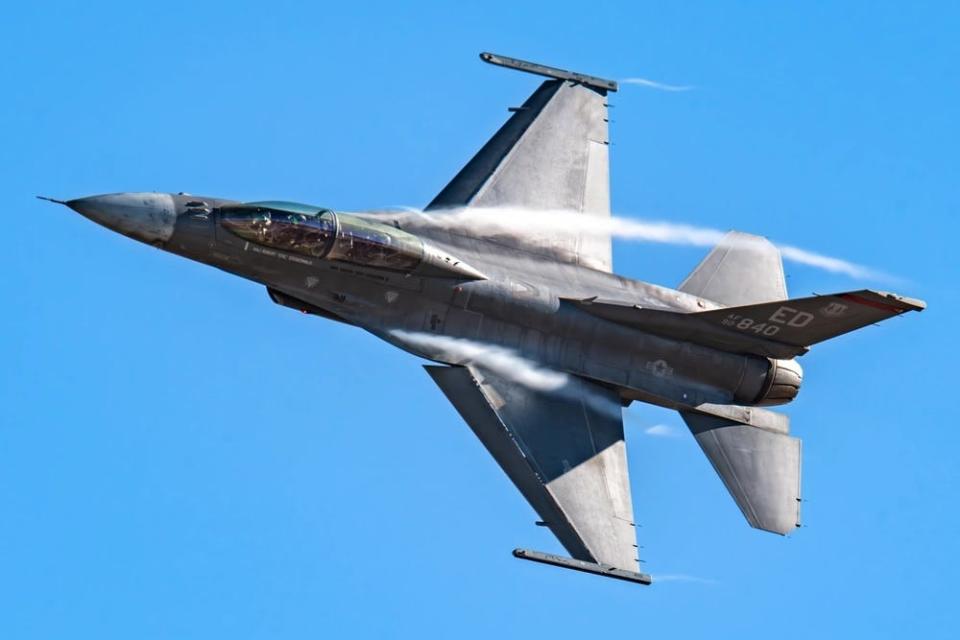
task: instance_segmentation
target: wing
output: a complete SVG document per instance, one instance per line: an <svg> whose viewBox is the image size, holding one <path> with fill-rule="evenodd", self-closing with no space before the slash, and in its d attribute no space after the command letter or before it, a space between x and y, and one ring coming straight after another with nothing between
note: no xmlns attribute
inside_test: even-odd
<svg viewBox="0 0 960 640"><path fill-rule="evenodd" d="M468 207L510 209L509 215L522 215L526 211L571 211L591 216L610 217L608 149L607 92L618 90L615 82L485 53L480 57L488 62L549 77L514 114L434 199L426 209L432 210ZM610 236L573 232L558 236L513 238L499 235L495 241L504 246L536 251L589 267L610 271L612 266Z"/></svg>
<svg viewBox="0 0 960 640"><path fill-rule="evenodd" d="M571 555L582 563L550 562L583 570L587 562L599 565L605 573L615 569L633 574L639 582L644 576L637 575L638 562L620 404L614 392L576 378L558 392L535 391L472 365L451 367L431 365L425 368L519 490ZM528 552L516 555L532 559L557 558Z"/></svg>

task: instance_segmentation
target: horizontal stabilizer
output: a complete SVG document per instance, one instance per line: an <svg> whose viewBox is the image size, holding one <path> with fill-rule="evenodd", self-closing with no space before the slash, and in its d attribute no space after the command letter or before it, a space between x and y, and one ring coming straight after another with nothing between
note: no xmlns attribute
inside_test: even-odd
<svg viewBox="0 0 960 640"><path fill-rule="evenodd" d="M598 317L673 339L683 340L729 352L750 354L787 360L807 352L809 346L909 311L921 311L926 307L924 302L890 293L868 290L850 292L689 313L643 308L638 305L617 301L564 299L564 301Z"/></svg>
<svg viewBox="0 0 960 640"><path fill-rule="evenodd" d="M788 435L722 418L690 411L679 412L736 503L752 527L784 535L799 525L801 454L801 441Z"/></svg>
<svg viewBox="0 0 960 640"><path fill-rule="evenodd" d="M869 290L861 290L852 292L787 300L783 301L701 312L693 315L712 325L749 338L762 338L804 351L812 345L901 314L907 311L921 311L926 307L924 302L889 293Z"/></svg>
<svg viewBox="0 0 960 640"><path fill-rule="evenodd" d="M691 273L678 288L680 291L727 306L737 306L786 299L787 294L782 262L779 250L765 238L732 230L711 251L707 256Z"/></svg>

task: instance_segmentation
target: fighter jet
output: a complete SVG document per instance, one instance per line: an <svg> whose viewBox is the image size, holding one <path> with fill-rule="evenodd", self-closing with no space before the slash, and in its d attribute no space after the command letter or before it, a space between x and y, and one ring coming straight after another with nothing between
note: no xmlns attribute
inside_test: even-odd
<svg viewBox="0 0 960 640"><path fill-rule="evenodd" d="M178 193L122 193L59 201L91 220L134 239L261 284L276 304L365 329L391 344L432 362L424 368L475 434L571 557L516 548L516 557L648 585L652 577L640 571L621 409L637 400L678 411L751 527L785 535L800 524L801 440L790 435L789 417L763 407L790 403L798 394L803 374L796 359L818 343L905 312L925 309L924 302L872 289L788 299L780 251L764 238L734 231L727 235L675 290L613 274L609 229L608 95L619 88L613 81L483 52L484 62L547 77L421 213L375 211L354 213L286 201L247 202ZM515 226L529 218L574 220L562 229Z"/></svg>

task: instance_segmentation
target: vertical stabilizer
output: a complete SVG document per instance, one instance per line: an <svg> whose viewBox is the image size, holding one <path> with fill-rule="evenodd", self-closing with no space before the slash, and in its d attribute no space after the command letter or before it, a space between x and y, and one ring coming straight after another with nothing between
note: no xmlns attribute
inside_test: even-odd
<svg viewBox="0 0 960 640"><path fill-rule="evenodd" d="M787 299L787 294L782 262L779 250L766 238L731 230L679 286L678 290L728 306L740 306Z"/></svg>

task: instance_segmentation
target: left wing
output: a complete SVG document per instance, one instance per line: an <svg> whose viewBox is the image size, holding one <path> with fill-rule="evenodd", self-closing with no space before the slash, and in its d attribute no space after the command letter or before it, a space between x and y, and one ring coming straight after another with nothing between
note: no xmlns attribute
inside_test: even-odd
<svg viewBox="0 0 960 640"><path fill-rule="evenodd" d="M651 579L639 572L620 403L615 393L575 377L563 388L555 391L534 390L475 366L429 366L425 367L494 458L575 560L518 550L515 556L648 584Z"/></svg>
<svg viewBox="0 0 960 640"><path fill-rule="evenodd" d="M607 92L618 90L616 82L484 52L480 58L489 63L548 77L522 106L510 110L515 113L428 205L427 210L470 208L495 209L504 216L528 216L533 212L562 212L601 217L610 217L609 186ZM552 229L539 233L527 232L522 239L505 234L487 238L508 249L522 249L609 272L612 265L610 236L601 234Z"/></svg>

